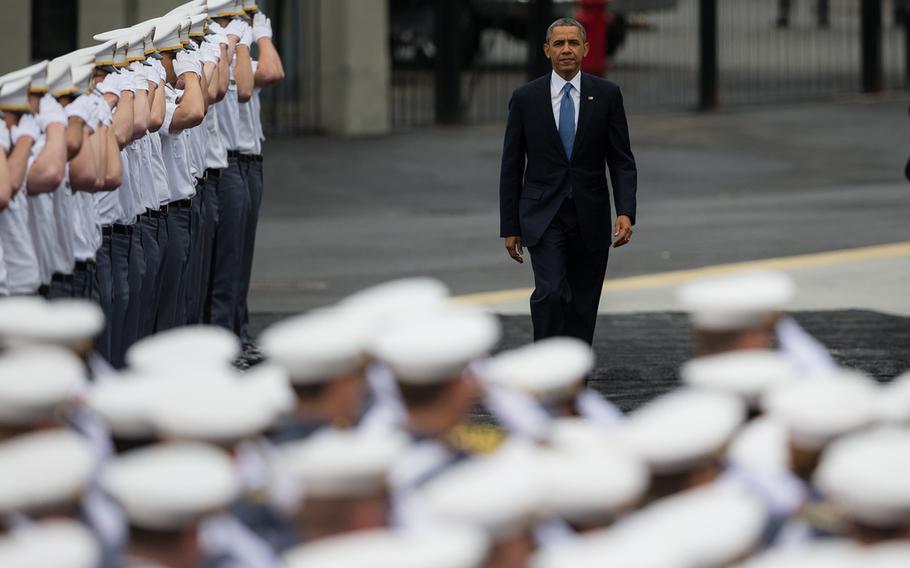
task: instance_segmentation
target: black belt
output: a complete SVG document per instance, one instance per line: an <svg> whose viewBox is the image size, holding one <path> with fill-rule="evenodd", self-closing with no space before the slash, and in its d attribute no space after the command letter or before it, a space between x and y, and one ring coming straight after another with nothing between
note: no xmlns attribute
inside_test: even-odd
<svg viewBox="0 0 910 568"><path fill-rule="evenodd" d="M166 217L166 212L162 212L161 210L148 209L144 215L151 218L156 219L160 219Z"/></svg>
<svg viewBox="0 0 910 568"><path fill-rule="evenodd" d="M206 175L207 179L214 181L219 181L221 173L221 169L210 168L206 170Z"/></svg>
<svg viewBox="0 0 910 568"><path fill-rule="evenodd" d="M169 206L168 204L165 204L160 207L158 211L161 215L162 216L167 216L168 212Z"/></svg>
<svg viewBox="0 0 910 568"><path fill-rule="evenodd" d="M94 267L96 263L94 260L89 260L81 261L77 260L75 263L75 270L80 271L86 271Z"/></svg>
<svg viewBox="0 0 910 568"><path fill-rule="evenodd" d="M112 225L102 226L102 232L103 236L110 236L114 234L132 235L133 230L132 226L117 224Z"/></svg>
<svg viewBox="0 0 910 568"><path fill-rule="evenodd" d="M73 283L74 279L73 274L65 274L57 272L52 275L52 282L57 283Z"/></svg>
<svg viewBox="0 0 910 568"><path fill-rule="evenodd" d="M206 181L206 177L197 177L199 178L195 178L195 187L198 188L203 185L204 185Z"/></svg>
<svg viewBox="0 0 910 568"><path fill-rule="evenodd" d="M170 202L169 206L172 208L183 208L183 209L192 207L192 199L182 199L184 200Z"/></svg>
<svg viewBox="0 0 910 568"><path fill-rule="evenodd" d="M256 155L250 154L244 154L237 151L229 150L227 154L229 158L233 158L245 162L262 162L263 160L261 153Z"/></svg>

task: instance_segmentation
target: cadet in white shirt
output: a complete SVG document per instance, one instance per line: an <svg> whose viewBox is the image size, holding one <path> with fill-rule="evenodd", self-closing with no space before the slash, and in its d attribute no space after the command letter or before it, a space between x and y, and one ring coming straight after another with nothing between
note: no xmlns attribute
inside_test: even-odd
<svg viewBox="0 0 910 568"><path fill-rule="evenodd" d="M4 243L4 255L9 293L13 295L28 295L37 293L41 280L35 246L28 228L29 209L25 184L29 160L34 143L41 138L40 128L36 119L32 114L38 111L38 96L29 93L31 82L46 69L47 62L43 62L0 78L0 110L4 111L4 120L10 132L12 148L8 158L13 196L8 207L0 216L0 238Z"/></svg>
<svg viewBox="0 0 910 568"><path fill-rule="evenodd" d="M261 121L260 93L262 88L282 82L285 75L281 59L271 40L272 32L271 21L256 7L248 9L248 12L256 12L253 17L252 28L253 39L258 49L258 61L253 61L254 79L254 90L249 103L239 105L240 123L238 144L241 157L241 165L250 196L251 209L245 231L242 262L241 287L237 318L239 325L239 335L242 342L246 345L253 343L248 330L249 316L247 300L250 283L256 233L263 193L262 144L264 138Z"/></svg>
<svg viewBox="0 0 910 568"><path fill-rule="evenodd" d="M160 297L157 330L169 329L186 323L186 310L187 264L191 248L192 199L196 191L196 184L191 172L189 160L189 129L201 124L205 114L205 102L201 84L202 69L199 60L175 49L160 49L164 58L162 62L167 73L168 83L165 87L166 107L165 119L159 132L161 136L162 154L171 192L168 217L168 246ZM179 34L180 23L178 19L174 33ZM178 82L185 88L181 91L177 91ZM180 46L179 36L173 46ZM156 31L156 48L159 45Z"/></svg>
<svg viewBox="0 0 910 568"><path fill-rule="evenodd" d="M249 47L252 41L252 30L245 20L231 18L245 15L242 3L235 1L214 14L217 23L222 26L229 41L229 54L231 58L231 81L225 98L215 106L220 134L228 153L228 166L221 173L218 188L218 222L215 235L210 303L210 322L239 333L237 315L242 289L242 265L236 261L243 256L245 234L251 206L249 192L243 174L239 149L239 132L240 124L239 105L247 103L252 96L254 83Z"/></svg>
<svg viewBox="0 0 910 568"><path fill-rule="evenodd" d="M12 188L9 175L9 169L7 159L7 154L10 148L9 130L4 122L0 121L0 215L8 207L12 192ZM3 252L3 243L0 239L0 297L8 296L9 292L6 268Z"/></svg>

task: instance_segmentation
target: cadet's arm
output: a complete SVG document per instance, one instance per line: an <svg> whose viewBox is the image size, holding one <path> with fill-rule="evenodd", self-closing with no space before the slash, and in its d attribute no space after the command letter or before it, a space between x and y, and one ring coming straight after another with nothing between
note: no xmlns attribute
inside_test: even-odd
<svg viewBox="0 0 910 568"><path fill-rule="evenodd" d="M218 85L217 96L214 102L220 102L225 96L229 87L230 75L230 66L231 58L229 44L220 44L221 56L218 66Z"/></svg>
<svg viewBox="0 0 910 568"><path fill-rule="evenodd" d="M70 162L70 184L73 191L93 192L97 178L96 163L93 147L90 138L92 132L90 127L83 125L83 139L80 145L81 149L79 153Z"/></svg>
<svg viewBox="0 0 910 568"><path fill-rule="evenodd" d="M124 148L132 139L134 124L133 92L125 90L121 92L119 101L113 116L113 122L111 127L119 150Z"/></svg>
<svg viewBox="0 0 910 568"><path fill-rule="evenodd" d="M249 47L239 42L236 47L236 59L234 69L234 77L237 87L237 92L238 102L243 103L247 103L252 97L254 85L254 81L252 67L252 61Z"/></svg>
<svg viewBox="0 0 910 568"><path fill-rule="evenodd" d="M0 211L5 210L8 206L12 196L12 190L6 153L1 147L0 149Z"/></svg>
<svg viewBox="0 0 910 568"><path fill-rule="evenodd" d="M86 126L84 120L77 116L73 116L68 119L68 123L66 129L66 135L67 161L73 160L81 151L82 145L84 139L83 134L83 130Z"/></svg>
<svg viewBox="0 0 910 568"><path fill-rule="evenodd" d="M27 176L27 191L31 195L54 192L64 179L67 153L65 134L66 127L58 122L48 125L45 134L45 145L29 169Z"/></svg>
<svg viewBox="0 0 910 568"><path fill-rule="evenodd" d="M112 125L112 127L106 128L106 141L102 140L102 144L106 144L106 153L107 157L105 171L104 184L100 191L113 191L119 188L122 184L122 167L120 151L121 147Z"/></svg>
<svg viewBox="0 0 910 568"><path fill-rule="evenodd" d="M206 78L206 108L211 105L218 101L218 95L220 79L219 72L220 63L216 64L212 62L208 62L203 65L203 72Z"/></svg>
<svg viewBox="0 0 910 568"><path fill-rule="evenodd" d="M17 194L23 183L28 169L28 161L34 141L30 136L23 136L18 139L7 158L10 179L11 191L11 198Z"/></svg>
<svg viewBox="0 0 910 568"><path fill-rule="evenodd" d="M279 83L285 78L285 73L282 61L270 37L262 37L256 42L259 50L258 66L255 73L254 80L255 87L263 87Z"/></svg>
<svg viewBox="0 0 910 568"><path fill-rule="evenodd" d="M193 72L187 72L180 76L183 79L185 86L183 94L170 122L170 133L175 134L185 129L194 127L200 124L204 118L205 112L202 87L201 86L199 77Z"/></svg>
<svg viewBox="0 0 910 568"><path fill-rule="evenodd" d="M150 110L148 98L149 94L147 90L137 88L135 92L133 104L133 127L131 135L131 141L135 141L145 136L149 128L150 116Z"/></svg>
<svg viewBox="0 0 910 568"><path fill-rule="evenodd" d="M150 113L148 131L151 132L158 132L164 121L166 113L166 99L164 91L164 81L156 83L150 81L149 100Z"/></svg>
<svg viewBox="0 0 910 568"><path fill-rule="evenodd" d="M92 192L103 191L105 184L105 180L107 168L107 141L109 134L108 127L103 125L99 124L94 133L89 137L89 141L92 147L94 162L94 166L96 177Z"/></svg>

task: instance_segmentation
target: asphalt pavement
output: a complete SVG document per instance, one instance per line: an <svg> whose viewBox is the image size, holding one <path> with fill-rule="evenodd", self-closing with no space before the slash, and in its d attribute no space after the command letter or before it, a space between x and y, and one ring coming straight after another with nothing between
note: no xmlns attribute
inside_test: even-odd
<svg viewBox="0 0 910 568"><path fill-rule="evenodd" d="M672 293L679 274L695 275L728 264L758 261L778 263L797 277L804 302L797 306L825 337L835 337L846 354L853 344L863 355L841 357L884 379L910 366L910 226L910 186L902 174L910 150L906 101L887 96L851 98L821 103L741 109L707 114L631 114L629 120L640 175L638 221L631 245L611 252L598 335L598 387L633 405L675 380L674 366L687 357L684 318L675 312ZM519 265L508 259L498 235L498 182L502 124L478 127L430 128L360 139L317 137L268 140L265 146L265 194L258 236L250 303L257 329L277 317L331 303L360 288L393 278L422 274L442 279L454 292L507 313L505 346L530 339L529 322L522 294L533 284L529 263ZM491 293L505 294L509 302L488 301ZM648 361L661 364L651 373ZM619 375L639 378L622 382Z"/></svg>

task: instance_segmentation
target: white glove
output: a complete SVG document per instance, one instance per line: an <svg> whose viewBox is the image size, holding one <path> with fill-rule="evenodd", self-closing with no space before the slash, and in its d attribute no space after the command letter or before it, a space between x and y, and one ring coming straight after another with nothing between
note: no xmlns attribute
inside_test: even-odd
<svg viewBox="0 0 910 568"><path fill-rule="evenodd" d="M130 77L132 78L135 90L141 90L148 91L149 89L146 68L141 62L133 62L130 66Z"/></svg>
<svg viewBox="0 0 910 568"><path fill-rule="evenodd" d="M106 76L105 79L98 83L96 87L99 92L103 94L111 94L119 96L120 92L119 83L119 79L117 74L111 73Z"/></svg>
<svg viewBox="0 0 910 568"><path fill-rule="evenodd" d="M269 18L267 18L263 13L259 12L254 15L252 29L254 41L258 42L261 38L267 38L271 39L273 37L272 26Z"/></svg>
<svg viewBox="0 0 910 568"><path fill-rule="evenodd" d="M209 43L202 43L198 52L198 56L201 63L213 63L217 65L220 59L220 47Z"/></svg>
<svg viewBox="0 0 910 568"><path fill-rule="evenodd" d="M211 43L220 49L220 45L229 45L230 43L228 39L226 34L222 32L217 34L211 35L209 40L206 40Z"/></svg>
<svg viewBox="0 0 910 568"><path fill-rule="evenodd" d="M5 153L9 152L11 146L11 142L8 129L4 121L0 121L0 148L2 148Z"/></svg>
<svg viewBox="0 0 910 568"><path fill-rule="evenodd" d="M127 91L131 92L135 92L135 86L136 82L134 78L134 73L128 70L123 70L118 76L118 87L121 92Z"/></svg>
<svg viewBox="0 0 910 568"><path fill-rule="evenodd" d="M185 74L190 72L194 73L201 79L201 63L195 53L196 52L183 52L178 52L175 60L174 61L174 71L178 78Z"/></svg>
<svg viewBox="0 0 910 568"><path fill-rule="evenodd" d="M244 45L249 48L253 40L253 31L251 27L247 25L244 31L243 35L240 39L239 44Z"/></svg>
<svg viewBox="0 0 910 568"><path fill-rule="evenodd" d="M40 136L40 128L38 123L34 116L30 114L22 115L17 125L12 128L11 133L11 141L14 146L22 137L30 137L33 141L37 141Z"/></svg>
<svg viewBox="0 0 910 568"><path fill-rule="evenodd" d="M238 41L243 37L245 31L249 26L244 20L240 19L233 19L230 23L224 30L225 35L230 36L236 37Z"/></svg>
<svg viewBox="0 0 910 568"><path fill-rule="evenodd" d="M66 127L67 123L67 118L63 108L57 100L52 96L48 94L41 98L39 106L39 113L37 119L39 125L42 131L46 131L49 126L53 124L59 124Z"/></svg>
<svg viewBox="0 0 910 568"><path fill-rule="evenodd" d="M86 94L78 97L68 105L64 109L67 119L77 117L81 119L94 130L94 126L92 126L92 117L95 111L95 101L89 98Z"/></svg>
<svg viewBox="0 0 910 568"><path fill-rule="evenodd" d="M208 27L209 31L216 35L225 35L224 29L221 25L214 21L210 21Z"/></svg>
<svg viewBox="0 0 910 568"><path fill-rule="evenodd" d="M161 61L152 58L151 63L148 73L148 79L156 83L167 82L167 76L166 71Z"/></svg>
<svg viewBox="0 0 910 568"><path fill-rule="evenodd" d="M111 109L107 102L102 97L98 97L94 100L96 101L95 113L99 126L111 127L113 118Z"/></svg>

